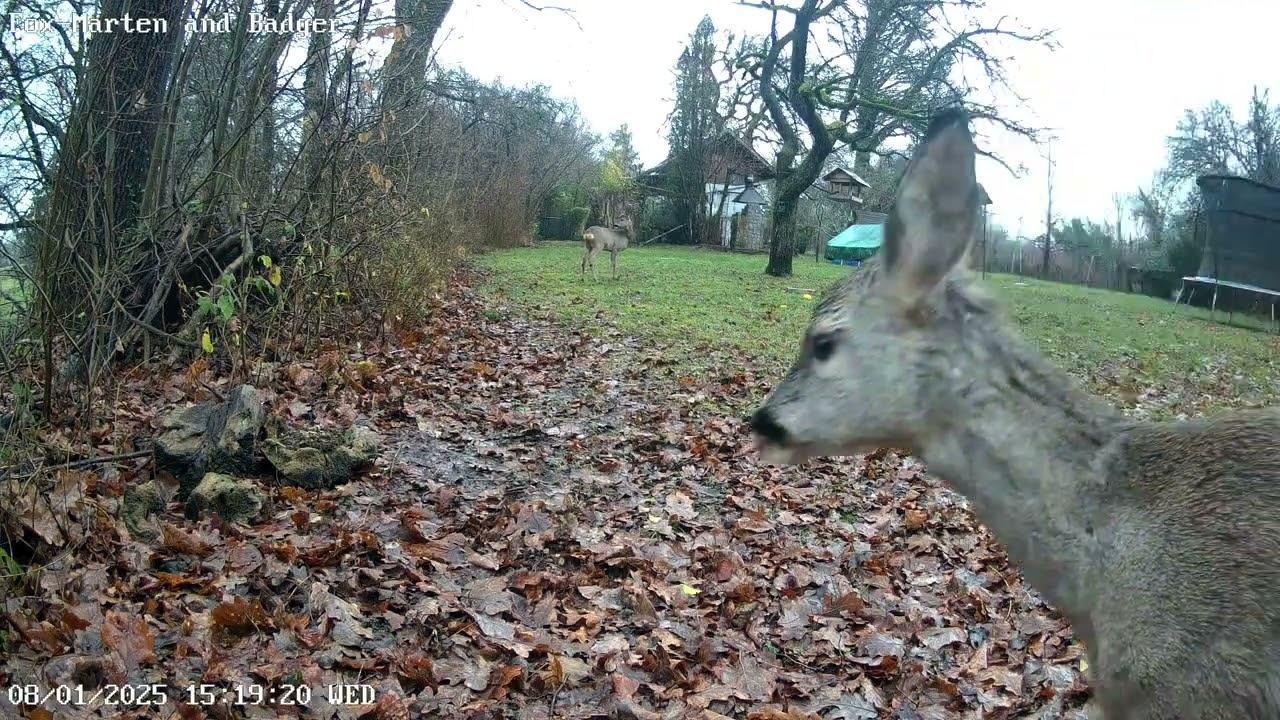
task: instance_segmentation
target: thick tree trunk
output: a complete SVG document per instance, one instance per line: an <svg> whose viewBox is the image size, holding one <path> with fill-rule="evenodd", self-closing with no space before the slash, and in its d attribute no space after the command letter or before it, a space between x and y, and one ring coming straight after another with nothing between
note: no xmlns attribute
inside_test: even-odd
<svg viewBox="0 0 1280 720"><path fill-rule="evenodd" d="M765 274L780 277L789 277L792 273L792 264L794 255L796 228L796 211L798 204L799 193L790 193L786 195L780 194L771 208L772 237L770 245L770 255Z"/></svg>
<svg viewBox="0 0 1280 720"><path fill-rule="evenodd" d="M323 204L320 197L319 184L325 168L330 148L328 138L332 122L328 89L330 61L330 38L325 34L312 34L309 44L308 64L304 78L304 123L303 138L305 145L305 217L309 226L314 219L315 208ZM315 18L328 21L332 19L334 10L334 0L318 0L315 10Z"/></svg>
<svg viewBox="0 0 1280 720"><path fill-rule="evenodd" d="M691 192L689 199L689 212L688 217L691 243L697 245L705 243L707 239L707 223L705 183L699 183L697 194Z"/></svg>
<svg viewBox="0 0 1280 720"><path fill-rule="evenodd" d="M187 3L182 0L105 0L97 17L104 20L149 19L153 32L103 32L94 34L87 43L85 63L49 193L49 209L41 223L37 275L42 281L40 315L44 340L46 412L53 413L52 343L56 332L82 333L80 367L98 366L111 347L108 341L120 295L129 288L128 273L134 257L156 254L149 233L136 233L157 133L161 123L176 41L181 37Z"/></svg>
<svg viewBox="0 0 1280 720"><path fill-rule="evenodd" d="M415 105L421 95L425 79L426 67L434 37L442 25L454 0L396 0L395 11L399 31L383 65L384 81L382 107L384 114Z"/></svg>
<svg viewBox="0 0 1280 720"><path fill-rule="evenodd" d="M722 235L723 231L723 215L730 184L730 174L726 171L724 181L721 186L721 190L716 209L712 219L712 223L716 236L717 244L723 245L725 239Z"/></svg>
<svg viewBox="0 0 1280 720"><path fill-rule="evenodd" d="M239 134L233 130L232 112L240 97L240 83L245 55L249 45L249 13L253 6L251 0L241 0L234 33L231 39L225 69L226 79L220 88L220 95L217 101L211 142L209 148L209 162L212 169L211 181L205 185L205 204L211 213L221 202L232 208L239 208L239 200L245 190L238 181L242 178L231 176L239 169L233 156L238 148Z"/></svg>
<svg viewBox="0 0 1280 720"><path fill-rule="evenodd" d="M256 90L261 109L259 148L259 164L254 184L259 198L271 197L274 189L274 174L276 162L276 116L274 110L274 104L279 82L279 58L282 47L278 47L277 43L269 41L264 47L263 62ZM280 17L280 0L266 0L266 15L273 18Z"/></svg>
<svg viewBox="0 0 1280 720"><path fill-rule="evenodd" d="M822 165L831 152L831 144L828 138L819 140L803 157L798 165L794 164L798 153L795 145L784 144L775 161L776 180L776 197L771 210L772 226L770 245L770 260L765 274L782 277L792 275L792 261L795 253L796 239L797 212L802 195L814 182L821 173Z"/></svg>
<svg viewBox="0 0 1280 720"><path fill-rule="evenodd" d="M106 33L95 35L90 40L90 76L102 82L97 88L91 83L90 111L95 115L90 124L104 121L109 124L102 136L93 154L107 163L113 183L113 217L115 228L128 228L134 224L149 165L149 154L159 125L175 42L181 37L185 2L170 0L107 0L103 16L118 17L127 14L137 17L166 19L167 33Z"/></svg>
<svg viewBox="0 0 1280 720"><path fill-rule="evenodd" d="M58 163L46 230L60 242L71 239L77 247L85 227L95 228L94 246L97 251L108 251L110 243L135 224L147 176L151 151L160 122L175 41L181 36L185 3L180 0L105 0L100 17L104 19L133 18L154 18L166 20L167 32L105 32L92 35L87 47L88 62L60 156L73 161Z"/></svg>
<svg viewBox="0 0 1280 720"><path fill-rule="evenodd" d="M49 212L43 224L45 241L57 243L58 248L47 256L50 261L79 271L82 285L67 283L68 278L57 278L58 286L45 289L64 315L77 313L89 297L94 274L101 276L113 271L124 240L137 225L155 141L163 117L166 89L176 42L180 37L187 3L181 0L106 0L100 16L105 19L122 17L164 19L166 32L104 32L93 35L87 45L87 60L61 152L50 194Z"/></svg>
<svg viewBox="0 0 1280 720"><path fill-rule="evenodd" d="M679 212L687 224L687 232L690 244L699 244L705 241L708 213L706 187L709 180L708 163L709 149L706 140L691 140L683 155L677 159L677 175L679 186L679 196L676 201Z"/></svg>

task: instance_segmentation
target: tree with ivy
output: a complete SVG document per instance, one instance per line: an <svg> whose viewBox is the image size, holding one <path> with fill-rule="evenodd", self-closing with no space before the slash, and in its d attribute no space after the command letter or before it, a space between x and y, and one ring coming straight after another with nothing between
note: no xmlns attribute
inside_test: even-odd
<svg viewBox="0 0 1280 720"><path fill-rule="evenodd" d="M677 215L686 222L689 242L700 243L706 239L707 217L706 184L710 178L715 140L724 128L724 120L720 112L720 84L714 73L717 57L715 39L716 29L709 16L701 20L678 59L675 74L675 104L669 119L668 138Z"/></svg>
<svg viewBox="0 0 1280 720"><path fill-rule="evenodd" d="M598 215L605 224L612 225L620 219L629 215L636 188L635 180L614 157L606 157L602 163L599 182L596 191L598 206Z"/></svg>
<svg viewBox="0 0 1280 720"><path fill-rule="evenodd" d="M597 216L608 225L620 219L631 215L638 189L635 177L639 169L638 154L634 149L633 138L628 126L624 124L609 135L611 145L600 164L600 173L595 193L598 206Z"/></svg>
<svg viewBox="0 0 1280 720"><path fill-rule="evenodd" d="M635 176L641 169L638 152L634 148L633 136L627 124L623 124L609 135L611 146L607 156L629 176Z"/></svg>

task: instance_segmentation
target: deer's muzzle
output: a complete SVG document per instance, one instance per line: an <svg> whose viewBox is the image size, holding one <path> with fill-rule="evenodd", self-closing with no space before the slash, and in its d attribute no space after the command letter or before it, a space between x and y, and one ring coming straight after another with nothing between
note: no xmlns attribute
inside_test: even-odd
<svg viewBox="0 0 1280 720"><path fill-rule="evenodd" d="M769 443L781 446L788 445L789 433L775 418L768 407L762 407L755 412L750 422L750 426L755 434Z"/></svg>
<svg viewBox="0 0 1280 720"><path fill-rule="evenodd" d="M762 462L782 465L802 462L808 455L803 448L795 445L793 436L776 418L767 407L762 407L754 413L749 423L753 432L753 449L760 453Z"/></svg>

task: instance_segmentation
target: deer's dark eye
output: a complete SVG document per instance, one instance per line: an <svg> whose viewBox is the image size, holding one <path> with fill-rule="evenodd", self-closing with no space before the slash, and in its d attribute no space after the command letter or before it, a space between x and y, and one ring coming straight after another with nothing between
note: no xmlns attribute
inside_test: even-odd
<svg viewBox="0 0 1280 720"><path fill-rule="evenodd" d="M835 333L831 332L827 332L814 336L812 343L813 356L820 362L828 360L833 354L835 350L837 338Z"/></svg>

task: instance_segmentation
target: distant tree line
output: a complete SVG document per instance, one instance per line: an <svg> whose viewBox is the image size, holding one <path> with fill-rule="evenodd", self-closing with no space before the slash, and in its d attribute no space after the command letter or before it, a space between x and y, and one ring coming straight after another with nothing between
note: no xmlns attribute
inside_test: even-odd
<svg viewBox="0 0 1280 720"><path fill-rule="evenodd" d="M1203 252L1204 234L1196 228L1202 201L1195 180L1205 174L1235 175L1271 185L1280 185L1280 104L1271 103L1268 90L1255 88L1241 119L1236 116L1225 102L1215 100L1199 110L1187 109L1165 141L1166 159L1149 184L1115 198L1115 212L1101 222L1084 218L1055 218L1051 235L1051 264L1048 275L1052 279L1127 289L1130 266L1145 274L1164 273L1177 278L1197 273ZM1043 263L1021 262L1017 255L1031 245L1043 252L1046 239L1042 231L1025 246L1009 246L1001 256L988 255L989 265L1000 270L1035 274Z"/></svg>

